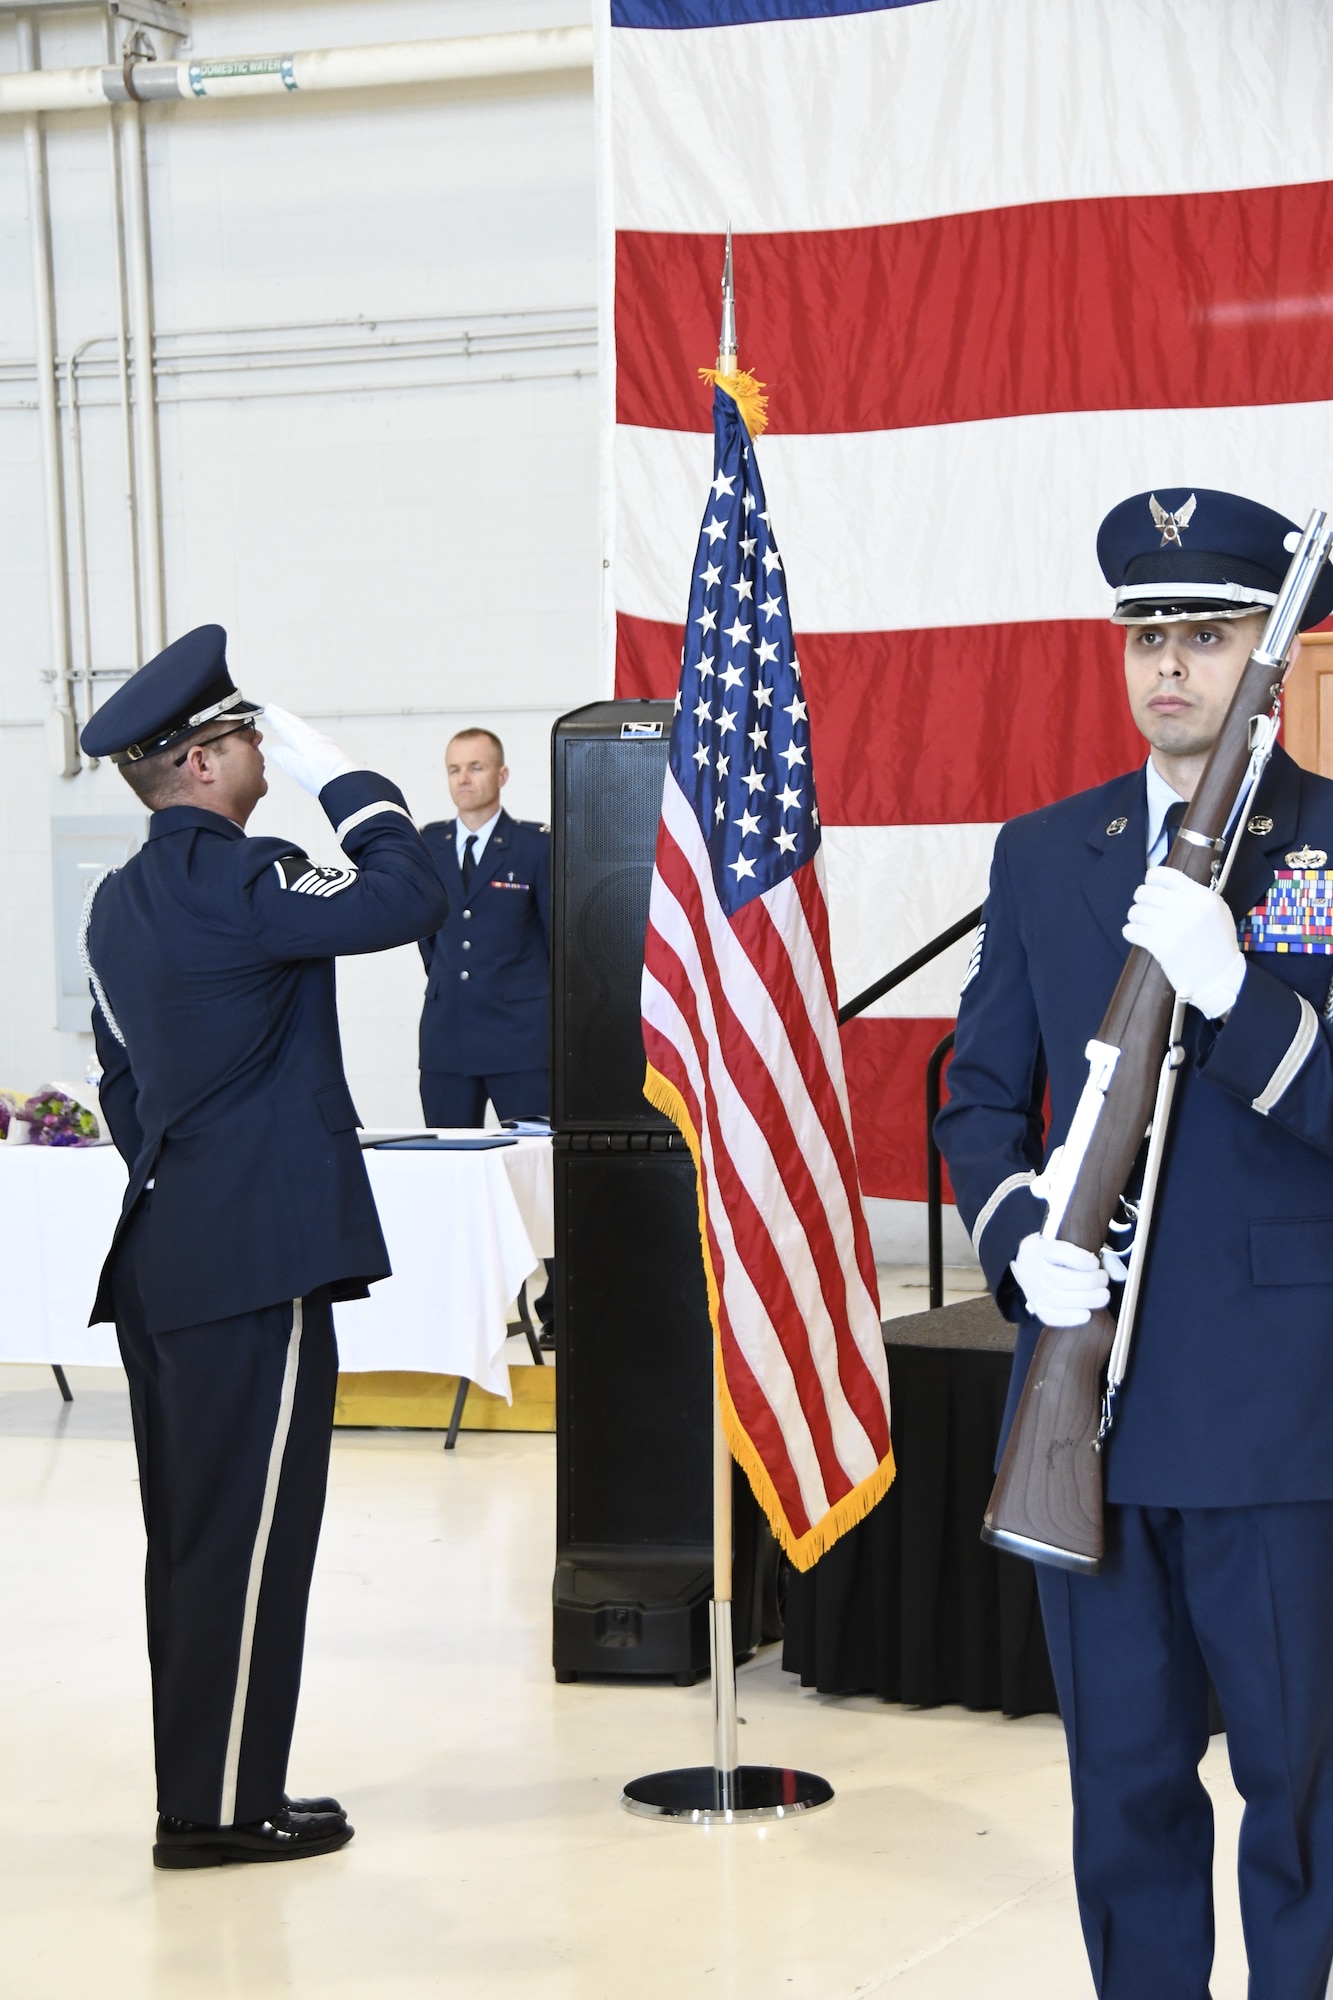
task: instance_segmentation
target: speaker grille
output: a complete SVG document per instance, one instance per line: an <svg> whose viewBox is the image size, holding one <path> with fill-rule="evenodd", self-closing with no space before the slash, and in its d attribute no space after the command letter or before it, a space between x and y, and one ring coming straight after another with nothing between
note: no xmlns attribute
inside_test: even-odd
<svg viewBox="0 0 1333 2000"><path fill-rule="evenodd" d="M706 1548L711 1538L711 1334L699 1237L694 1168L688 1152L591 1154L556 1149L557 1240L559 1448L558 1544L607 1548Z"/></svg>
<svg viewBox="0 0 1333 2000"><path fill-rule="evenodd" d="M637 703L602 704L557 724L554 742L554 874L552 1122L558 1130L665 1129L667 1123L643 1098L644 1055L640 1025L640 988L655 844L669 744L671 705ZM661 738L621 738L620 727L625 716L661 722Z"/></svg>

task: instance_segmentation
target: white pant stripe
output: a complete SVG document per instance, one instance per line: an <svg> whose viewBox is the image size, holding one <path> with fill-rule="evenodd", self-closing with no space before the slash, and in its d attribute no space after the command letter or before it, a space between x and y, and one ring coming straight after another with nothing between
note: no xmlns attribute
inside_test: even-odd
<svg viewBox="0 0 1333 2000"><path fill-rule="evenodd" d="M298 1370L303 1318L303 1300L295 1299L292 1308L292 1324L259 1521L251 1557L244 1604L237 1677L224 1761L219 1821L223 1826L234 1824L242 1734L249 1687L256 1615L286 1444L290 1428Z"/></svg>

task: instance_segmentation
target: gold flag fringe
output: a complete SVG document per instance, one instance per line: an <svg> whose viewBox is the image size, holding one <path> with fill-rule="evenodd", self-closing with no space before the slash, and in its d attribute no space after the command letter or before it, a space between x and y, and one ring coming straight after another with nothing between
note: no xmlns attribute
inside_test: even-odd
<svg viewBox="0 0 1333 2000"><path fill-rule="evenodd" d="M714 1349L714 1361L723 1430L729 1449L746 1474L756 1498L785 1554L799 1571L807 1571L848 1530L865 1518L891 1486L897 1473L892 1445L874 1472L843 1496L804 1535L794 1533L777 1491L759 1453L742 1424L729 1393L721 1354L719 1292L708 1243L699 1139L682 1096L650 1063L645 1071L644 1096L657 1109L674 1122L686 1140L695 1166L700 1236Z"/></svg>
<svg viewBox="0 0 1333 2000"><path fill-rule="evenodd" d="M748 372L740 369L731 374L722 374L715 368L700 368L698 372L700 379L722 389L736 404L751 440L760 437L767 426L768 399L765 393L765 385Z"/></svg>

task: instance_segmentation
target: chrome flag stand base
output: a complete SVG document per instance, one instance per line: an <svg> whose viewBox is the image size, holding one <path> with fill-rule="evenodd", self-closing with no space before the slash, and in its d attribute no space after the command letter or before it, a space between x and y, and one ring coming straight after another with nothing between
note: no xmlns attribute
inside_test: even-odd
<svg viewBox="0 0 1333 2000"><path fill-rule="evenodd" d="M625 1784L620 1804L633 1815L703 1826L792 1818L830 1803L834 1789L820 1776L788 1768L738 1764L736 1690L732 1629L731 1576L732 1534L731 1493L731 1458L722 1429L715 1386L714 1397L714 1598L710 1608L710 1646L714 1717L714 1764L653 1773Z"/></svg>

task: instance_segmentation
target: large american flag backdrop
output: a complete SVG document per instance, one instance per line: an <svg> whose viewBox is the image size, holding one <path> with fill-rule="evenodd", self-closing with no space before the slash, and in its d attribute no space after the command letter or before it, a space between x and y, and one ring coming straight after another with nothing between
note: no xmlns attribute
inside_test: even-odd
<svg viewBox="0 0 1333 2000"><path fill-rule="evenodd" d="M1120 649L1094 553L1096 524L1115 500L1158 484L1239 489L1302 520L1328 494L1333 444L1333 11L1321 0L609 0L599 64L607 317L615 338L606 379L607 558L618 694L669 697L677 690L688 577L712 455L710 396L696 370L716 350L725 225L733 223L741 360L769 384L764 477L783 543L819 773L835 974L844 1000L982 899L997 823L1132 765L1143 751L1125 716ZM842 1033L861 1175L879 1247L891 1254L922 1242L924 1061L953 1018L969 950L966 941Z"/></svg>

